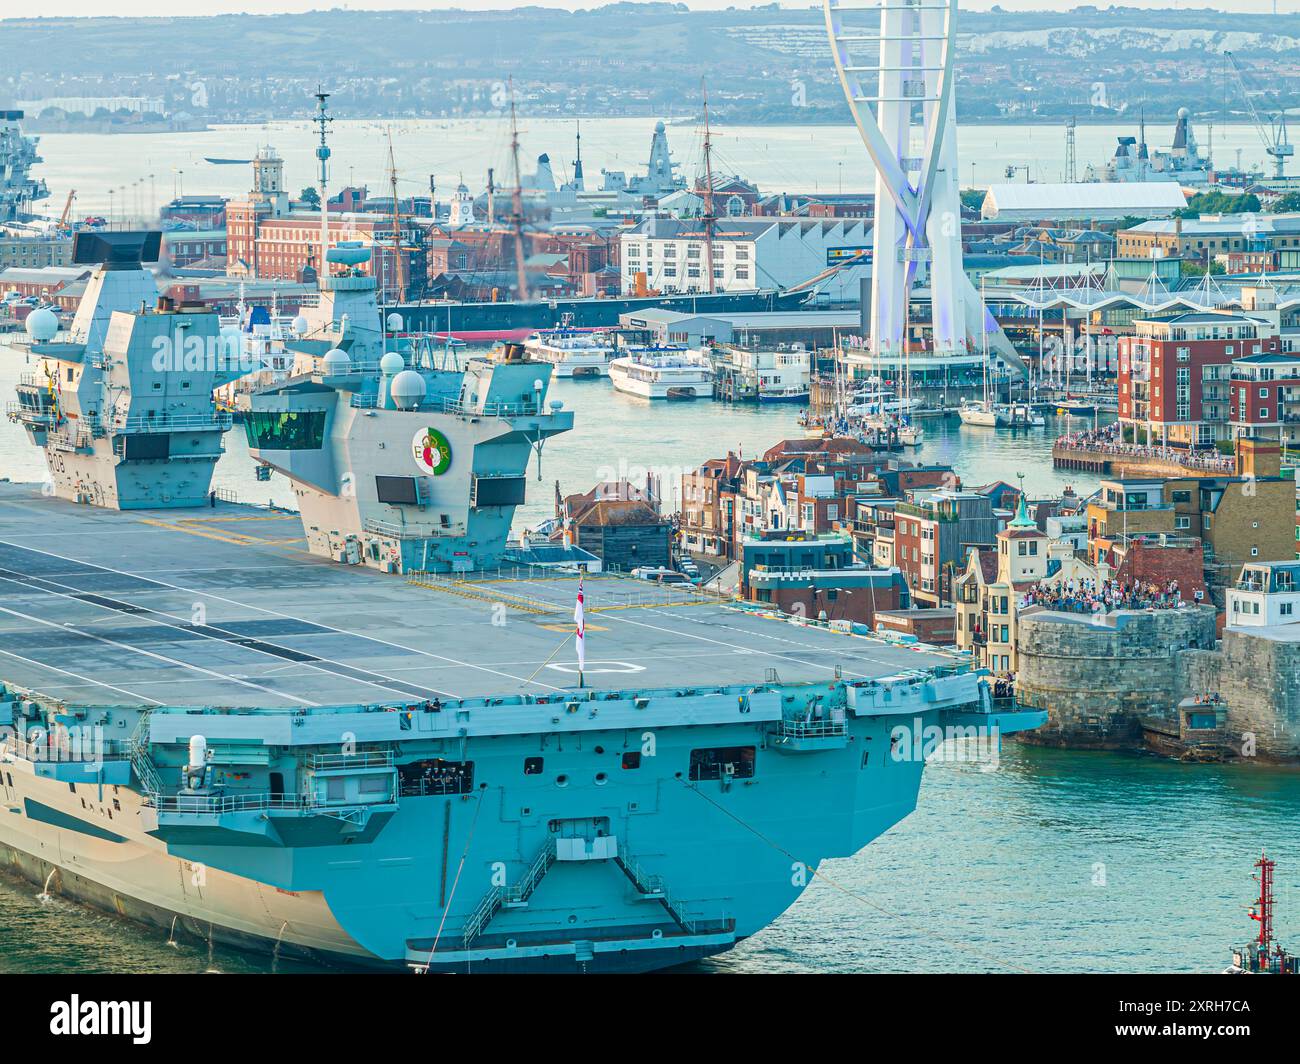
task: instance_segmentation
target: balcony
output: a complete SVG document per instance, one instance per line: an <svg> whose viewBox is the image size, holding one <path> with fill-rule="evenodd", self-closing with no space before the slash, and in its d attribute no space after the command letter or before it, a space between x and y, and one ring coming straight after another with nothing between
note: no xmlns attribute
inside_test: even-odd
<svg viewBox="0 0 1300 1064"><path fill-rule="evenodd" d="M771 744L773 749L780 752L810 752L844 748L848 741L848 729L846 720L842 715L837 719L833 717L826 719L807 721L784 719L772 736Z"/></svg>

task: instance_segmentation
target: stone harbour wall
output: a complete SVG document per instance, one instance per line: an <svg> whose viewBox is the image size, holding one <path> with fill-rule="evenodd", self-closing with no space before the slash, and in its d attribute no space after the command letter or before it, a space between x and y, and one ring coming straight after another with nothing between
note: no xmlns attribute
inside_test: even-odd
<svg viewBox="0 0 1300 1064"><path fill-rule="evenodd" d="M1227 704L1227 728L1231 744L1241 757L1255 756L1268 761L1300 761L1300 624L1296 624L1294 640L1260 635L1249 629L1225 629L1218 651L1180 654L1185 696L1218 693Z"/></svg>
<svg viewBox="0 0 1300 1064"><path fill-rule="evenodd" d="M1142 744L1141 715L1168 710L1183 698L1187 674L1180 655L1190 649L1214 650L1215 644L1215 610L1208 606L1192 606L1176 610L1116 612L1096 621L1087 616L1034 610L1023 612L1018 619L1016 692L1019 703L1048 711L1048 722L1039 730L1022 734L1022 741L1046 745L1106 748L1140 748Z"/></svg>

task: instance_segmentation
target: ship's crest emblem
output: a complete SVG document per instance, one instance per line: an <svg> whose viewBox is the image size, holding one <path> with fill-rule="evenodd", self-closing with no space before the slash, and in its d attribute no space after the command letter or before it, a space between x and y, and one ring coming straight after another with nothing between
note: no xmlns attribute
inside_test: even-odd
<svg viewBox="0 0 1300 1064"><path fill-rule="evenodd" d="M452 453L449 441L442 433L430 426L418 430L413 439L413 456L417 465L426 473L437 476L447 472L452 460Z"/></svg>

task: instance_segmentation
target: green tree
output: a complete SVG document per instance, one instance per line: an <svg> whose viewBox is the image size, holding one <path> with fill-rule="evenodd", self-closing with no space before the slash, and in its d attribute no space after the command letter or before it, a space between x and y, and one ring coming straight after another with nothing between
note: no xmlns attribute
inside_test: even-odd
<svg viewBox="0 0 1300 1064"><path fill-rule="evenodd" d="M299 195L299 199L313 209L319 209L320 203L319 194L316 188L309 186L302 189Z"/></svg>

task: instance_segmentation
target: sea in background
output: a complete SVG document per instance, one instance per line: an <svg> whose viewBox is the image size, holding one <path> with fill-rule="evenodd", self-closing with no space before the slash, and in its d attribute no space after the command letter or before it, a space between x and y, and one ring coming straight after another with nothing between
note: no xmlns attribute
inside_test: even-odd
<svg viewBox="0 0 1300 1064"><path fill-rule="evenodd" d="M285 160L285 184L293 192L316 182L315 136L309 121L217 126L204 132L106 135L50 133L41 136L40 153L45 161L35 171L51 188L46 210L58 215L70 189L78 191L74 217L98 214L123 219L151 215L177 192L238 196L252 185L249 166L211 164L205 158L251 159L260 146L272 145ZM427 194L431 175L444 201L462 179L475 195L486 189L488 167L494 169L499 188L512 180L507 117L451 120L335 121L331 128L330 193L345 185L366 185L374 196L389 196L388 135L391 130L399 196ZM854 126L714 126L712 131L713 172L741 175L764 191L828 193L872 190L875 174ZM1009 180L1007 166L1028 167L1033 182L1064 181L1067 151L1063 124L967 124L959 127L960 183L973 187L1026 178L1022 169ZM601 168L632 173L645 170L654 122L652 118L582 118L582 153L587 189L601 187ZM520 118L521 168L526 176L535 170L537 155L547 153L558 181L570 176L574 154L576 119ZM1214 157L1219 166L1263 165L1264 153L1257 131L1249 124L1217 124L1213 133ZM1077 171L1081 179L1089 162L1100 169L1114 153L1117 135L1137 135L1137 122L1077 126ZM690 119L667 124L670 148L689 184L703 171L702 128ZM1168 149L1173 126L1147 125L1151 149ZM1210 136L1207 126L1194 129L1204 148Z"/></svg>
<svg viewBox="0 0 1300 1064"><path fill-rule="evenodd" d="M856 856L829 862L789 913L730 953L695 967L718 972L981 971L1213 972L1225 967L1228 947L1253 935L1245 910L1255 895L1250 866L1264 847L1278 860L1277 932L1292 950L1300 949L1300 769L1180 764L1156 757L1037 749L1008 742L997 767L939 761L927 768L917 812ZM599 479L660 474L675 509L675 475L729 449L756 456L781 439L800 436L796 408L649 403L616 393L604 382L557 382L550 393L576 412L575 430L547 443L516 525L532 524L550 515L556 480L564 492L587 490ZM311 129L304 122L220 128L206 133L109 137L49 134L41 142L53 204L78 188L77 214L107 213L113 187L116 211L143 214L177 190L238 195L250 184L247 167L204 164L203 156L246 157L268 142L285 156L291 189L312 182ZM181 931L171 946L166 934L56 898L41 900L39 888L0 872L0 972L193 972L302 971L304 965L217 948ZM503 121L336 122L333 183L365 184L386 194L386 129L392 125L401 195L426 190L431 172L443 194L461 178L481 189L488 165L506 174L508 129ZM715 131L718 169L744 174L766 190L850 191L868 188L871 169L851 127L726 127ZM909 458L952 464L968 486L1023 476L1029 493L1043 496L1070 484L1086 494L1096 478L1053 470L1049 443L1068 423L1015 433L968 427L950 419L925 421L926 444ZM963 126L961 154L976 161L967 184L1004 180L1004 166L1030 162L1035 180L1059 180L1064 172L1065 136L1058 126ZM583 124L584 161L593 186L600 168L638 170L644 165L652 123L647 119L601 119ZM249 502L291 502L284 480L257 481L240 431L228 435L215 482ZM43 458L18 426L0 420L0 479L43 480ZM562 174L573 130L571 121L523 120L525 158L547 150ZM1215 132L1216 155L1234 164L1239 146L1248 164L1262 155L1253 128L1219 126ZM1123 127L1079 126L1079 165L1104 162ZM672 123L669 138L688 178L698 169L699 135L693 123ZM0 395L10 396L26 358L0 344ZM1153 129L1150 141L1159 147L1167 134Z"/></svg>

